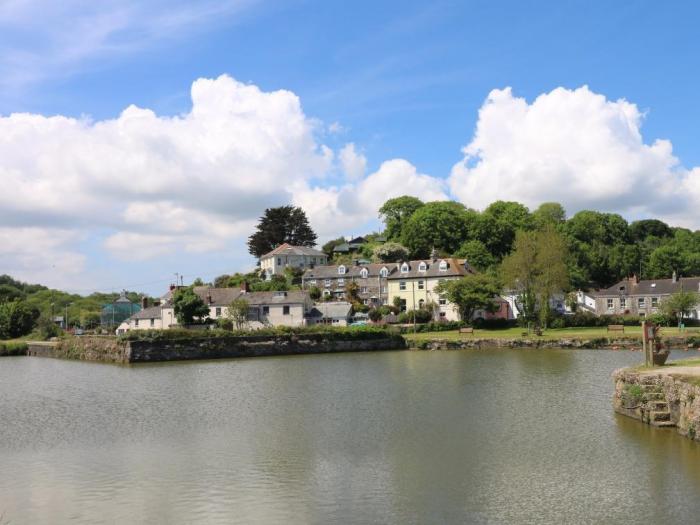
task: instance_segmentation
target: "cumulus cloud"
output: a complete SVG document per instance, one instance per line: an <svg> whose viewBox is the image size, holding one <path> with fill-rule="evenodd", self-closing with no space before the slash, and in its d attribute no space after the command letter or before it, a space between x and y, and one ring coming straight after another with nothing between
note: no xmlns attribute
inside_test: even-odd
<svg viewBox="0 0 700 525"><path fill-rule="evenodd" d="M615 211L634 216L651 214L688 221L690 207L698 204L699 172L684 169L673 155L671 143L666 140L657 140L651 144L644 143L641 132L644 115L636 105L625 100L611 101L585 86L574 90L559 88L538 97L531 103L513 95L511 89L493 90L481 107L474 137L464 149L464 159L453 167L449 180L452 194L469 206L482 207L497 199L517 200L531 206L547 201L560 201L570 212L586 208Z"/></svg>
<svg viewBox="0 0 700 525"><path fill-rule="evenodd" d="M367 160L365 156L360 152L356 151L354 142L347 144L340 150L339 157L342 169L347 179L352 181L360 179L365 175Z"/></svg>

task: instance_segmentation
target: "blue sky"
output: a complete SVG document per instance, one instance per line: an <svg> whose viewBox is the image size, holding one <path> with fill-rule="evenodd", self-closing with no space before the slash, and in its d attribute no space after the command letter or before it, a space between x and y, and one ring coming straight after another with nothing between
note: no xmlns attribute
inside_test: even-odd
<svg viewBox="0 0 700 525"><path fill-rule="evenodd" d="M531 173L521 167L554 157L556 166L580 165L600 149L608 151L581 172L581 184L604 187L664 188L658 203L649 204L639 189L608 198L592 188L575 196L548 191L540 200L560 199L570 212L592 206L621 213L631 219L654 214L697 229L691 213L698 187L700 107L697 103L699 41L694 36L700 8L695 2L403 2L174 2L106 2L97 9L88 2L69 0L59 7L37 0L10 0L0 11L0 110L6 135L19 125L9 117L18 111L40 116L64 115L93 125L116 119L131 104L154 111L158 118L185 115L192 110L191 87L197 79L215 79L224 74L267 95L284 89L296 95L309 136L284 136L301 152L309 139L319 151L307 158L301 153L285 157L290 172L304 172L303 180L286 180L283 170L269 172L295 203L329 201L326 209L309 212L323 235L356 233L375 226L376 209L361 212L346 203L362 182L381 191L406 179L406 169L421 182L412 186L421 197L452 197L478 209L505 187L516 187L502 196L536 205L539 197L526 183ZM52 151L79 149L79 139L44 122L26 133L27 158L0 159L0 176L13 186L27 184L3 202L6 237L45 247L57 262L47 265L11 242L2 255L9 267L0 269L20 277L83 291L134 285L155 294L176 270L190 278L246 269L252 262L242 248L254 211L232 213L237 226L219 233L214 241L192 248L192 238L207 238L206 215L199 230L160 231L139 230L133 226L131 203L156 203L161 215L177 209L206 213L208 207L175 197L124 195L105 185L74 203L121 218L97 220L61 209L47 216L39 203L17 210L13 203L66 176L83 189L102 176L85 167L71 171L80 162L64 152L55 170L36 164L39 156L50 166ZM556 140L556 126L592 131L590 140L574 149L589 152L583 161ZM351 177L339 160L339 152L351 142L362 169ZM223 176L237 177L236 194L252 171L225 173L216 165L207 183ZM537 181L555 185L573 175L560 170ZM284 196L267 192L247 202L274 203ZM512 178L495 169L501 158L513 161ZM551 139L532 141L537 129L547 129ZM538 151L537 159L524 159L514 151ZM50 133L54 146L33 150ZM476 152L468 162L461 150L470 143ZM529 116L517 116L516 100L522 100ZM119 178L121 165L99 165ZM493 91L511 87L512 93L488 99ZM142 175L127 169L124 184ZM614 156L631 141L635 144L622 157ZM133 262L127 254L154 252ZM152 236L141 238L114 235L135 232ZM494 110L480 121L479 111L487 106ZM632 163L641 167L628 173L618 173ZM5 146L18 152L18 145L7 138ZM132 155L127 144L117 158ZM546 98L537 109L534 101L542 94ZM658 138L670 143L650 148ZM479 194L493 180L494 188ZM332 161L320 148L331 150ZM625 99L633 109L616 102ZM160 242L162 250L148 250ZM238 88L218 87L227 93ZM279 123L290 117L282 112Z"/></svg>

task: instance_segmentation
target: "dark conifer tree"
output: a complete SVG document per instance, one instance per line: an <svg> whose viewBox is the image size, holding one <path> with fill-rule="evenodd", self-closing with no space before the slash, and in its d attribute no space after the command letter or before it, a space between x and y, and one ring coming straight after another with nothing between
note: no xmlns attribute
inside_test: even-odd
<svg viewBox="0 0 700 525"><path fill-rule="evenodd" d="M256 257L260 257L283 243L287 243L291 245L312 247L316 245L317 236L310 226L306 214L300 207L288 206L279 207L266 209L257 226L255 232L249 238L248 242L249 252Z"/></svg>

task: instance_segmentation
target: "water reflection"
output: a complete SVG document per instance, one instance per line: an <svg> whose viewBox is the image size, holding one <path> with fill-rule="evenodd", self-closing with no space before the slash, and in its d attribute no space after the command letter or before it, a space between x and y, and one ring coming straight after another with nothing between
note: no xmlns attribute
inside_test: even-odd
<svg viewBox="0 0 700 525"><path fill-rule="evenodd" d="M625 352L550 350L445 351L441 352L399 352L232 360L123 367L32 358L4 358L0 363L0 508L13 523L513 523L692 523L700 508L700 447L670 431L660 431L611 413L612 370L638 362L640 354Z"/></svg>

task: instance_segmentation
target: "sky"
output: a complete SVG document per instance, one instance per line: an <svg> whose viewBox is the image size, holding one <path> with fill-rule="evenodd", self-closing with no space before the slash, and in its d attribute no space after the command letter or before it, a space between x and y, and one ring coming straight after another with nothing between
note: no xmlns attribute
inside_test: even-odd
<svg viewBox="0 0 700 525"><path fill-rule="evenodd" d="M453 199L478 210L499 199L521 201L532 209L547 201L561 201L570 216L583 208L619 213L629 220L652 217L694 229L700 228L700 105L698 99L700 40L696 38L700 7L696 2L610 1L537 1L380 2L217 0L122 0L88 1L0 0L0 273L80 293L131 289L159 295L179 272L187 282L255 268L244 244L265 208L289 203L304 207L320 240L379 230L377 210L386 199L410 193L424 200Z"/></svg>

